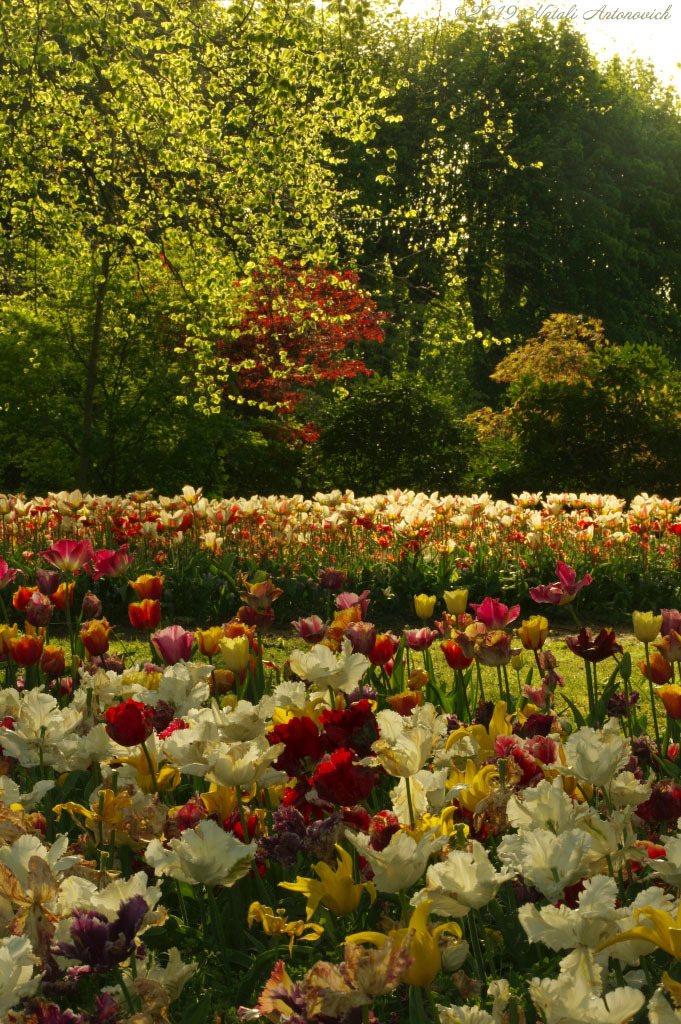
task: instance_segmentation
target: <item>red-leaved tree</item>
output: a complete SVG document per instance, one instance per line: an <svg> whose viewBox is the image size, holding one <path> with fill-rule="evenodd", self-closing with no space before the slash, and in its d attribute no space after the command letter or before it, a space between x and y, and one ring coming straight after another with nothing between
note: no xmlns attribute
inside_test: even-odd
<svg viewBox="0 0 681 1024"><path fill-rule="evenodd" d="M336 273L326 267L308 266L274 259L245 281L235 281L235 287L242 290L239 305L242 311L228 341L218 341L218 356L229 361L231 371L223 389L226 398L239 398L250 406L278 413L282 417L291 416L305 397L322 383L345 381L360 375L371 375L362 357L362 345L383 342L383 324L387 315L380 312L369 294L359 288L357 275L351 272ZM313 425L292 432L304 440L315 440Z"/></svg>

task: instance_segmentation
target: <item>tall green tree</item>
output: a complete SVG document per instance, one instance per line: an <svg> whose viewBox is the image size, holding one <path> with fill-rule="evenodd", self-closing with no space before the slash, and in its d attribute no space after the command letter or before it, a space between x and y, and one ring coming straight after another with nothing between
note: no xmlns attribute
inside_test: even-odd
<svg viewBox="0 0 681 1024"><path fill-rule="evenodd" d="M0 9L0 209L5 329L10 330L15 303L55 328L53 272L59 265L66 280L89 295L76 344L83 373L74 383L74 412L81 410L77 482L86 487L91 477L98 391L106 359L108 307L120 297L115 285L162 259L179 290L166 312L180 333L182 351L192 354L178 388L186 402L205 412L220 409L222 386L230 380L229 354L216 359L216 344L227 336L238 308L232 283L272 257L323 260L335 257L341 232L352 250L350 231L339 223L332 139L363 140L372 134L372 103L365 81L347 64L343 81L329 71L334 59L320 48L313 8L298 0L267 0L257 5L179 0L56 0L48 6L38 0L8 0ZM116 329L127 332L138 314L131 308Z"/></svg>

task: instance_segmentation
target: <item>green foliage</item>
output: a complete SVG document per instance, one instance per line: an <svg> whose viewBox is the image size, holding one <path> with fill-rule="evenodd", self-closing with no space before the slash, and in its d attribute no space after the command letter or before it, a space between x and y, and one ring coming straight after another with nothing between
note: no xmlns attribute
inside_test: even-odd
<svg viewBox="0 0 681 1024"><path fill-rule="evenodd" d="M598 324L588 326L579 318L558 316L545 322L542 334L508 356L498 367L494 377L508 383L508 405L499 413L477 414L482 455L476 467L488 488L504 492L516 490L564 490L610 492L629 497L640 491L673 495L681 490L681 472L677 455L681 416L681 372L655 345L627 343L616 347L603 338Z"/></svg>
<svg viewBox="0 0 681 1024"><path fill-rule="evenodd" d="M473 446L473 430L461 419L452 403L435 394L431 382L406 376L393 379L375 377L356 385L350 394L326 408L320 422L321 435L318 442L308 453L303 468L306 490L341 488L351 488L358 494L370 494L396 487L453 494L464 485Z"/></svg>

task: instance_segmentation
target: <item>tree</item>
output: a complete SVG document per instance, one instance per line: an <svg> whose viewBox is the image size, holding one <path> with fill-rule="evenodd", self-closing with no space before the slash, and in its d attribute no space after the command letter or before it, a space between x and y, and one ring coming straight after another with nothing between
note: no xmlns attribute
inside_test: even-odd
<svg viewBox="0 0 681 1024"><path fill-rule="evenodd" d="M317 45L317 28L301 0L271 0L254 6L185 0L57 0L47 8L37 0L10 0L0 10L0 218L3 228L4 323L11 323L13 305L29 296L35 317L50 320L52 270L60 265L67 281L85 283L90 299L76 347L86 356L76 406L81 412L78 484L88 485L93 461L97 390L101 382L108 305L113 299L112 284L162 259L180 289L166 312L195 360L178 384L185 400L207 412L220 409L222 382L205 372L228 316L234 313L232 281L273 257L323 260L335 256L339 232L331 139L367 139L372 131L371 103L360 75L349 75L343 89L329 73L329 60Z"/></svg>

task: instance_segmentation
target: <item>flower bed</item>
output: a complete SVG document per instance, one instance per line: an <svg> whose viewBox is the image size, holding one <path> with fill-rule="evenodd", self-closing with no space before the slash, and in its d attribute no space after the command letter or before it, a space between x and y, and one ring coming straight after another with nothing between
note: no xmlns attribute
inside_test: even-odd
<svg viewBox="0 0 681 1024"><path fill-rule="evenodd" d="M149 639L149 657L130 664L110 651L110 627L94 592L72 607L75 586L106 571L132 575L128 551L95 552L85 539L63 538L35 557L36 590L21 585L17 570L0 560L0 581L22 623L0 627L0 767L0 1016L18 1024L247 1020L319 1024L398 1021L462 1022L677 1022L680 992L681 785L679 755L681 612L636 612L632 624L639 646L636 667L613 631L582 628L575 610L594 582L561 561L529 594L540 613L530 616L489 596L473 604L463 586L437 595L416 594L412 610L423 624L395 636L372 623L373 592L343 592L344 573L324 578L332 613L297 619L298 647L282 665L264 659L262 635L272 624L283 592L267 577L240 581L238 614L222 625L191 630L163 622L164 579L148 572L132 580L129 622ZM560 718L554 709L563 667L546 646L549 621L561 607L574 613L575 631L566 643L587 679L588 710ZM54 607L63 601L66 642L48 643ZM631 681L644 677L653 715L643 713ZM444 675L433 670L432 645L439 644L449 667Z"/></svg>
<svg viewBox="0 0 681 1024"><path fill-rule="evenodd" d="M593 584L583 602L591 618L612 621L626 617L636 608L677 603L680 587L681 501L639 495L628 504L615 496L592 494L520 494L511 502L493 500L487 495L441 497L397 491L360 499L339 491L309 499L279 496L210 500L188 485L179 496L152 498L149 491L114 498L63 492L33 499L0 495L0 556L32 576L37 553L62 536L89 540L95 549L126 550L133 557L137 573L163 571L166 583L166 607L170 616L197 621L220 621L234 614L238 605L238 574L265 571L284 591L282 621L326 602L319 575L330 566L343 573L349 590L371 586L376 617L389 619L409 613L412 594L426 590L440 596L458 577L479 600L487 594L529 607L529 589L545 581L558 558L593 576ZM110 616L124 616L127 586L117 586L116 575L127 568L113 560L95 572Z"/></svg>

